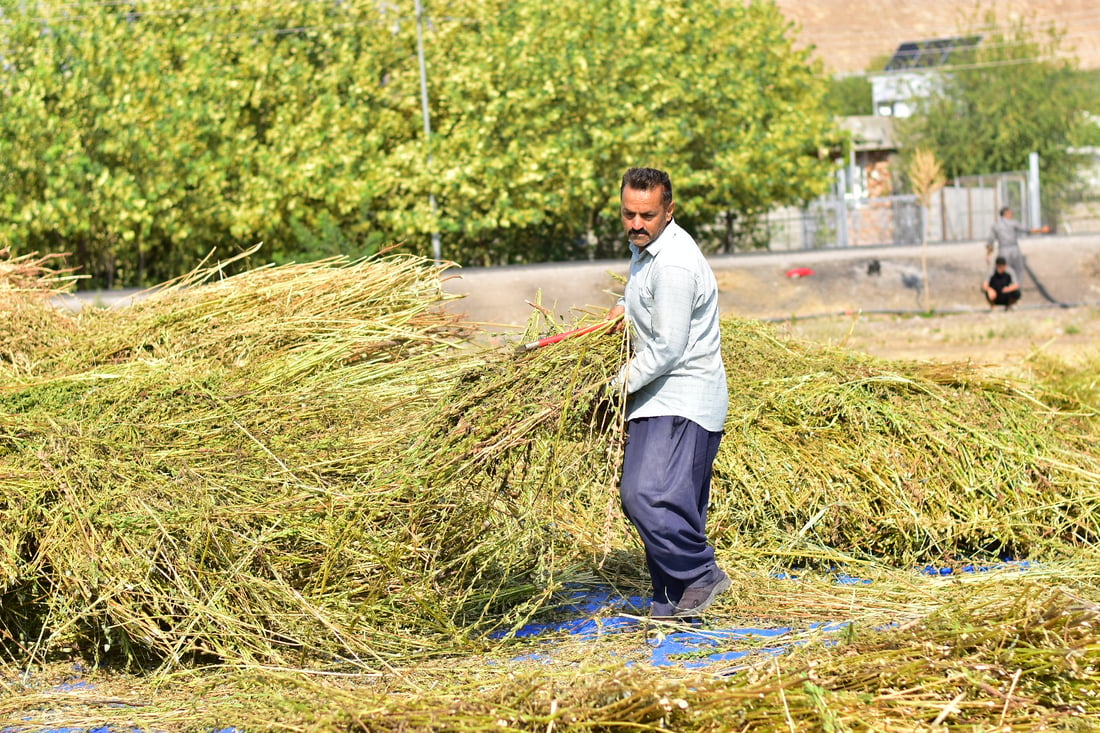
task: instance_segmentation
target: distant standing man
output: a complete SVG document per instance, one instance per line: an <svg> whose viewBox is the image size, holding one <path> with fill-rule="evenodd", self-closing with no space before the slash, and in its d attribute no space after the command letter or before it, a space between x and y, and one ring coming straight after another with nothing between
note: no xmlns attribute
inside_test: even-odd
<svg viewBox="0 0 1100 733"><path fill-rule="evenodd" d="M705 532L713 465L723 433L729 403L720 339L718 294L715 276L693 238L674 221L673 189L668 173L652 168L630 168L621 181L621 215L632 255L624 296L608 314L609 319L624 314L631 331L633 353L613 383L627 393L627 435L620 492L624 512L641 536L653 588L652 618L692 618L706 609L732 582L718 564Z"/></svg>
<svg viewBox="0 0 1100 733"><path fill-rule="evenodd" d="M1012 211L1010 207L1004 207L1000 209L998 220L992 225L986 244L986 259L987 265L993 256L996 247L996 255L1005 259L1008 267L1015 273L1017 277L1022 277L1024 270L1023 257L1019 247L1018 234L1047 233L1051 230L1049 226L1031 229L1014 220Z"/></svg>

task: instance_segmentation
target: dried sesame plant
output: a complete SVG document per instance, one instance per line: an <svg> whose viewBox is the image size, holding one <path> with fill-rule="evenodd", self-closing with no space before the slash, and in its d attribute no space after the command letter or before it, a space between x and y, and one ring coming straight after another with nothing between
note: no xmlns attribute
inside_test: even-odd
<svg viewBox="0 0 1100 733"><path fill-rule="evenodd" d="M440 286L452 267L392 253L360 262L335 259L226 274L225 263L209 264L120 308L61 313L46 297L61 276L33 260L29 286L14 288L0 359L0 636L0 725L204 729L344 731L637 730L965 730L1086 729L1098 723L1097 554L1100 478L1095 408L1053 387L994 378L966 365L889 362L780 337L766 324L727 318L722 327L732 406L715 472L709 531L736 588L717 603L709 628L753 625L791 630L776 648L744 635L723 638L724 661L704 656L695 669L646 664L654 633L643 624L582 639L551 631L533 642L517 632L529 622L561 618L568 593L597 586L645 594L644 558L618 507L617 482L624 431L622 401L608 386L630 344L612 325L526 353L485 346ZM1030 558L1038 567L932 578L914 570L921 564L998 563L1006 555ZM93 699L41 686L80 660L101 692ZM586 313L573 325L534 316L525 337L600 322L603 313ZM855 586L836 583L840 569L866 579Z"/></svg>

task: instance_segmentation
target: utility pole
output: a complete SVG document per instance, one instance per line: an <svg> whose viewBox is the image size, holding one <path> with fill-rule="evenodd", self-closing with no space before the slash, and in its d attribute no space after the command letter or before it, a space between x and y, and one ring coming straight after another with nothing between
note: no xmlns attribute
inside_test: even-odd
<svg viewBox="0 0 1100 733"><path fill-rule="evenodd" d="M415 0L415 4L417 28L417 46L420 78L421 100L425 140L425 145L428 151L428 156L427 160L430 174L432 160L431 151L431 128L427 77L423 38L423 17L424 13L421 0ZM441 260L441 246L439 233L437 228L432 234L432 245L433 257L437 260ZM437 203L431 188L433 182L429 178L429 201L433 219L437 216L438 210Z"/></svg>
<svg viewBox="0 0 1100 733"><path fill-rule="evenodd" d="M1028 184L1027 188L1028 196L1027 207L1028 221L1026 225L1030 228L1039 228L1044 225L1042 221L1039 160L1039 153L1031 152L1028 157L1029 165L1027 177Z"/></svg>

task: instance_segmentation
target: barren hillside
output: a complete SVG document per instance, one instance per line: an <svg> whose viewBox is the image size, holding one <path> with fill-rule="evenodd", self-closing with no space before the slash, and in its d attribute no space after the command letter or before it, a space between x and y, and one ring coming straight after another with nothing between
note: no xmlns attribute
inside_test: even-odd
<svg viewBox="0 0 1100 733"><path fill-rule="evenodd" d="M891 54L901 42L953 36L969 27L968 19L974 17L976 4L951 0L819 0L777 0L777 4L801 31L797 34L802 45L813 45L828 70L835 73L865 71L875 59ZM1039 24L1052 23L1065 32L1063 47L1077 56L1082 68L1100 68L1100 4L1093 0L999 0L981 6L995 9L1002 26L1021 18L1033 19Z"/></svg>

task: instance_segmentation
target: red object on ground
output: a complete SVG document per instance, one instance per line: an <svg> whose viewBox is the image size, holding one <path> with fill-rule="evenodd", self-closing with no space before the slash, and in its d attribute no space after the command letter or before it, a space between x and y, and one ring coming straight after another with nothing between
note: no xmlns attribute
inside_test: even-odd
<svg viewBox="0 0 1100 733"><path fill-rule="evenodd" d="M809 276L815 274L812 269L805 267L801 267L795 268L789 270L785 273L788 278L797 278Z"/></svg>

